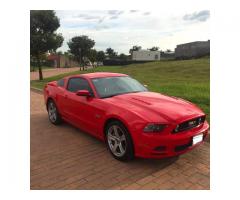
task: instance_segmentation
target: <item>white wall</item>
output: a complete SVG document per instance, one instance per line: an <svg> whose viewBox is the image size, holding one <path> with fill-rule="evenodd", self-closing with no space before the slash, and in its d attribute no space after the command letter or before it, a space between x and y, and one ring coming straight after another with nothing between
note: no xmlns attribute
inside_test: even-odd
<svg viewBox="0 0 240 200"><path fill-rule="evenodd" d="M151 51L145 50L142 50L138 51L133 51L132 56L132 60L143 61L147 61L160 60L160 51Z"/></svg>

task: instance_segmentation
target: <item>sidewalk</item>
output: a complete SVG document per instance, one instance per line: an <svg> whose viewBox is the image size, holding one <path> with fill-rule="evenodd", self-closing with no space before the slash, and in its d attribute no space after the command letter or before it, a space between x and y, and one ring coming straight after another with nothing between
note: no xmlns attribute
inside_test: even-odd
<svg viewBox="0 0 240 200"><path fill-rule="evenodd" d="M57 68L49 69L45 69L41 72L43 72L43 76L44 78L54 76L60 74L66 73L74 71L78 71L79 69L79 67L74 67L72 68ZM38 69L37 71L31 72L30 73L30 79L33 80L38 80L39 78L39 74Z"/></svg>

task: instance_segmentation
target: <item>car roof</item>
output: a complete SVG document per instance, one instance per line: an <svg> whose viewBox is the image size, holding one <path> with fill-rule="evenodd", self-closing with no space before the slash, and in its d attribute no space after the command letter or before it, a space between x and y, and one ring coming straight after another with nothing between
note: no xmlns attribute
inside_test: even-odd
<svg viewBox="0 0 240 200"><path fill-rule="evenodd" d="M94 78L98 78L109 77L124 76L128 76L128 75L120 73L104 72L96 72L92 73L81 74L69 76L66 78L79 77Z"/></svg>

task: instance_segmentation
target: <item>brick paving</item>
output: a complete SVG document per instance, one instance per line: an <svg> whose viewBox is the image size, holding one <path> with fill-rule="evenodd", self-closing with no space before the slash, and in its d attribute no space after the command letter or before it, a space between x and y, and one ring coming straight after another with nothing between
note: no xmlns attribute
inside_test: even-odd
<svg viewBox="0 0 240 200"><path fill-rule="evenodd" d="M159 160L145 159L137 159L126 163L115 160L106 149L105 144L99 141L93 137L65 123L59 126L52 125L48 120L42 95L31 91L31 117L30 121L31 129L30 168L30 188L33 189L130 189L206 189L210 189L210 144L206 143L190 152L177 158L171 158Z"/></svg>
<svg viewBox="0 0 240 200"><path fill-rule="evenodd" d="M71 68L61 68L47 69L43 69L43 77L45 78L57 75L64 73L66 73L79 70L79 67L73 67ZM33 80L38 80L39 78L39 73L37 69L36 71L32 72L30 72L30 79Z"/></svg>

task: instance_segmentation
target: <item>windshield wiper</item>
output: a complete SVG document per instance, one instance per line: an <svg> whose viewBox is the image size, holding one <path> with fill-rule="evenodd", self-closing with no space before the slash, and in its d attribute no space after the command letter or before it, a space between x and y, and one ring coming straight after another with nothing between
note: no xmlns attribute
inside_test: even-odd
<svg viewBox="0 0 240 200"><path fill-rule="evenodd" d="M102 97L103 98L108 98L112 97L123 94L124 93L119 93L121 94L115 94Z"/></svg>
<svg viewBox="0 0 240 200"><path fill-rule="evenodd" d="M137 93L142 91L132 91L130 92L126 92L122 93L114 94L107 96L101 97L104 98L108 98L120 95L124 94L133 93Z"/></svg>

